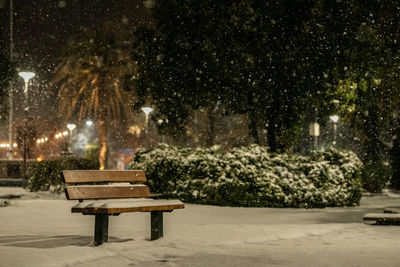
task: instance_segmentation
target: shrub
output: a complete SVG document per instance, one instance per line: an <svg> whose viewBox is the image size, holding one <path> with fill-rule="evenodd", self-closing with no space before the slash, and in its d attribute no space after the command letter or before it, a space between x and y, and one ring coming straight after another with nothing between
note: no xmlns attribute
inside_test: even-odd
<svg viewBox="0 0 400 267"><path fill-rule="evenodd" d="M390 167L391 166L387 166L380 164L369 164L364 166L364 168L362 172L362 180L363 188L369 192L376 193L378 193L382 191L389 182L392 175L392 171Z"/></svg>
<svg viewBox="0 0 400 267"><path fill-rule="evenodd" d="M13 163L8 163L6 164L7 176L9 178L20 178L24 175L21 175L20 163L18 162L11 162Z"/></svg>
<svg viewBox="0 0 400 267"><path fill-rule="evenodd" d="M164 197L179 198L190 203L196 203L237 206L292 207L302 206L309 207L342 206L358 204L361 197L361 184L360 175L362 163L353 152L332 149L324 152L314 152L309 156L303 156L287 154L276 154L269 152L267 148L255 145L234 149L229 152L220 152L217 147L206 149L179 148L162 144L150 150L142 150L137 152L129 169L145 169L151 191Z"/></svg>
<svg viewBox="0 0 400 267"><path fill-rule="evenodd" d="M32 163L29 169L28 176L28 180L26 186L28 190L33 191L49 191L57 193L61 193L64 188L64 186L61 175L61 170L80 170L99 169L99 162L95 160L67 158L62 159L48 160Z"/></svg>

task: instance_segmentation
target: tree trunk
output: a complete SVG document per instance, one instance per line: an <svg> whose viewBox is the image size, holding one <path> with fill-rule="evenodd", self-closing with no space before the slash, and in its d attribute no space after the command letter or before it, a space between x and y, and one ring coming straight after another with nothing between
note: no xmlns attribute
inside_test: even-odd
<svg viewBox="0 0 400 267"><path fill-rule="evenodd" d="M277 137L275 121L271 120L268 122L267 129L267 141L271 152L277 152L278 148L277 147Z"/></svg>
<svg viewBox="0 0 400 267"><path fill-rule="evenodd" d="M371 109L369 111L369 115L366 121L365 132L366 140L363 145L364 145L364 153L363 160L365 164L377 164L381 162L381 157L380 153L382 149L381 142L379 139L380 132L377 125L378 121L378 115L375 110Z"/></svg>
<svg viewBox="0 0 400 267"><path fill-rule="evenodd" d="M391 186L392 187L396 189L400 189L400 117L398 117L396 122L393 137L394 135L393 142L393 146L390 152L390 158L392 170L392 175L390 184Z"/></svg>
<svg viewBox="0 0 400 267"><path fill-rule="evenodd" d="M214 125L215 119L215 115L212 109L211 109L207 112L207 116L209 123L209 128L207 132L206 133L206 146L210 147L214 145L215 139L215 123Z"/></svg>
<svg viewBox="0 0 400 267"><path fill-rule="evenodd" d="M100 170L104 170L106 168L106 164L107 144L107 130L106 125L104 120L98 120L97 123L98 128L99 144L99 156Z"/></svg>
<svg viewBox="0 0 400 267"><path fill-rule="evenodd" d="M250 123L249 128L251 136L253 137L256 144L260 145L260 141L258 128L257 121L257 114L256 116L255 112L250 112L249 116L250 120Z"/></svg>

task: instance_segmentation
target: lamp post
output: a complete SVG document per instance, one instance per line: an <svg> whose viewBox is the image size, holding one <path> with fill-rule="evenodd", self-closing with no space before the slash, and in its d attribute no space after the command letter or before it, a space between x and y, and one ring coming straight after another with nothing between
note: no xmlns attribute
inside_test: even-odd
<svg viewBox="0 0 400 267"><path fill-rule="evenodd" d="M14 87L13 81L10 81L9 88L9 126L8 130L9 144L8 158L12 160L14 156L13 153L13 142L14 144L13 129L14 106L13 96L14 92L13 91L13 85ZM13 34L13 18L14 14L13 7L13 0L10 0L9 3L9 41L10 43L9 52L10 61L12 64L13 60L14 47Z"/></svg>
<svg viewBox="0 0 400 267"><path fill-rule="evenodd" d="M146 115L145 120L145 131L147 134L148 129L149 119L149 114L154 110L150 107L143 107L142 110L145 114Z"/></svg>
<svg viewBox="0 0 400 267"><path fill-rule="evenodd" d="M67 124L67 128L68 128L70 132L69 134L71 135L69 137L70 149L72 153L72 134L73 130L77 127L76 126L75 124Z"/></svg>
<svg viewBox="0 0 400 267"><path fill-rule="evenodd" d="M339 116L337 115L333 115L331 116L330 117L330 118L334 124L333 126L334 126L333 142L333 146L337 145L336 144L337 134L337 123L339 119Z"/></svg>
<svg viewBox="0 0 400 267"><path fill-rule="evenodd" d="M27 141L26 143L27 135L27 125L29 106L29 101L28 86L29 80L35 76L35 73L31 72L19 72L18 75L24 79L24 119L23 140L23 173L24 183L26 180L26 175L27 145Z"/></svg>
<svg viewBox="0 0 400 267"><path fill-rule="evenodd" d="M145 133L146 137L145 144L147 148L148 144L148 140L147 142L148 137L148 133L149 119L149 114L154 110L150 107L143 107L142 110L145 114Z"/></svg>

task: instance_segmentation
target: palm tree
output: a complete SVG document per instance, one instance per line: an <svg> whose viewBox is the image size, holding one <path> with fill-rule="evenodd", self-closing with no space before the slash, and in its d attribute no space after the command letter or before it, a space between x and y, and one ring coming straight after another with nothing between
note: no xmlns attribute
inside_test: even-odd
<svg viewBox="0 0 400 267"><path fill-rule="evenodd" d="M70 41L64 50L62 59L56 69L52 83L59 86L58 101L58 110L66 121L72 117L80 119L90 118L96 122L100 145L99 154L100 169L104 169L107 149L107 131L112 121L119 121L130 115L132 111L132 105L136 99L133 90L130 90L129 82L135 78L136 70L136 64L131 58L129 52L130 43L129 32L125 31L120 27L113 27L109 24L95 30L84 29L75 39Z"/></svg>

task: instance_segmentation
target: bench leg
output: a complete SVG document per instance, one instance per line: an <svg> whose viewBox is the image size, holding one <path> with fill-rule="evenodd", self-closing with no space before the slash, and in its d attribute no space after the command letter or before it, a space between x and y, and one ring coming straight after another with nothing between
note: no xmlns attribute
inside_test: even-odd
<svg viewBox="0 0 400 267"><path fill-rule="evenodd" d="M95 215L95 226L94 241L94 245L97 246L101 245L103 242L107 242L108 240L108 228L109 216L107 215L102 214L99 214Z"/></svg>
<svg viewBox="0 0 400 267"><path fill-rule="evenodd" d="M155 240L161 237L163 237L163 212L161 211L151 211L151 240Z"/></svg>

